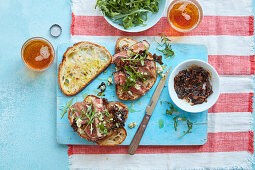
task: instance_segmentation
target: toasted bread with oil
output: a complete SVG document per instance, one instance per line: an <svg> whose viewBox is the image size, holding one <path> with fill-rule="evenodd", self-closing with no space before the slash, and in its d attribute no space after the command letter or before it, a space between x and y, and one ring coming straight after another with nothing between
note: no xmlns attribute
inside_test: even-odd
<svg viewBox="0 0 255 170"><path fill-rule="evenodd" d="M59 66L58 79L59 85L61 90L65 95L70 96L74 95L78 93L86 87L90 82L110 65L112 57L108 50L104 47L93 43L87 42L80 42L73 45L73 47L68 48L66 52L64 53L62 61Z"/></svg>

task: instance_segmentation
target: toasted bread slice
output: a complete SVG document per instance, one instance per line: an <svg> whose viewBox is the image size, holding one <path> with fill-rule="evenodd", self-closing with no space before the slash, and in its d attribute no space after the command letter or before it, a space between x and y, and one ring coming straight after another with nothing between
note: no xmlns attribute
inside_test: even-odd
<svg viewBox="0 0 255 170"><path fill-rule="evenodd" d="M120 129L116 129L112 135L108 137L103 140L97 141L96 143L101 146L114 146L122 143L126 138L127 134L125 128L118 128Z"/></svg>
<svg viewBox="0 0 255 170"><path fill-rule="evenodd" d="M131 100L135 100L139 98L144 95L133 93L130 91L124 91L122 87L123 86L117 85L115 83L115 88L117 96L120 100L126 100L124 101ZM133 45L139 42L131 38L127 37L122 37L118 39L115 46L115 53L118 53L129 48ZM153 68L151 69L153 76L145 81L144 84L150 89L152 88L155 83L157 79L156 65L155 61L150 61ZM148 53L148 59L152 59L152 57L151 53ZM115 70L117 71L120 70L119 68L115 66Z"/></svg>
<svg viewBox="0 0 255 170"><path fill-rule="evenodd" d="M59 66L58 80L60 88L65 95L71 96L76 94L86 87L90 82L110 65L112 58L111 54L109 52L106 48L96 44L88 42L80 42L75 44L71 47L67 49L63 56L62 62Z"/></svg>
<svg viewBox="0 0 255 170"><path fill-rule="evenodd" d="M115 53L117 53L124 50L125 48L129 48L133 45L139 41L137 41L131 38L127 37L122 37L118 39L115 46Z"/></svg>
<svg viewBox="0 0 255 170"><path fill-rule="evenodd" d="M72 128L74 124L76 127L75 131L77 132L80 137L96 143L102 145L108 146L112 146L117 145L121 143L125 140L127 134L124 128L117 128L108 132L107 135L99 138L94 136L89 135L87 132L82 131L82 129L78 127L77 126L76 122L74 122L75 118L76 117L73 117L71 113L71 109L69 109L68 115L69 123L70 121ZM116 101L108 102L106 101L107 105L106 103L105 107L107 110L111 110L113 108L112 107L116 106L121 110L124 115L123 117L123 121L125 122L128 116L128 111L129 113L128 107L124 104L120 102ZM83 101L86 105L88 104L92 104L95 100L100 99L99 97L92 95L88 95ZM82 103L83 102L78 102L78 103ZM93 133L95 132L94 130Z"/></svg>

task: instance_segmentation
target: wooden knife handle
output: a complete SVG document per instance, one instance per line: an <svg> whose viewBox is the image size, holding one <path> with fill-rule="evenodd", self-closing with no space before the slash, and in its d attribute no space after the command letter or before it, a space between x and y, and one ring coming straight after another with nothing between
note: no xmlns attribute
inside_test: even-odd
<svg viewBox="0 0 255 170"><path fill-rule="evenodd" d="M151 116L147 114L146 113L135 135L132 140L130 146L129 144L128 152L130 155L134 155L137 149L141 139L146 128L148 123Z"/></svg>

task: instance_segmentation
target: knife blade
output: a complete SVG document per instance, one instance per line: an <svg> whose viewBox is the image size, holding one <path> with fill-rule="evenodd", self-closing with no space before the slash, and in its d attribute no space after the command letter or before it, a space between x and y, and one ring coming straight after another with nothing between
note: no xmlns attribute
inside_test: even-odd
<svg viewBox="0 0 255 170"><path fill-rule="evenodd" d="M145 115L137 131L130 144L128 149L128 153L131 155L135 154L135 153L137 149L144 132L146 128L150 118L154 110L158 100L160 96L166 81L168 77L172 67L171 67L166 71L164 79L162 77L160 81L157 86L157 87L154 92L152 97L145 111Z"/></svg>

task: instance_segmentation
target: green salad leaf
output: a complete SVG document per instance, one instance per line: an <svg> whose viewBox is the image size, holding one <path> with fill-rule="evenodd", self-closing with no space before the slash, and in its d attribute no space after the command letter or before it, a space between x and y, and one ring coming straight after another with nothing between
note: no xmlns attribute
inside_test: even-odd
<svg viewBox="0 0 255 170"><path fill-rule="evenodd" d="M172 49L172 47L170 43L171 43L171 41L166 35L162 33L159 33L156 35L160 35L160 40L161 38L160 42L159 42L155 40L162 49L157 48L157 50L164 54L165 58L169 59L173 58L175 53L174 52Z"/></svg>
<svg viewBox="0 0 255 170"><path fill-rule="evenodd" d="M141 25L146 25L143 23L147 20L147 16L148 12L156 13L159 9L158 4L159 6L159 1L157 0L97 0L97 4L96 4L95 8L99 7L104 15L117 22L121 25L126 29L130 27Z"/></svg>
<svg viewBox="0 0 255 170"><path fill-rule="evenodd" d="M74 98L73 98L68 102L66 102L66 106L62 106L61 109L62 113L61 116L61 120L63 117L67 112L69 108L72 104Z"/></svg>
<svg viewBox="0 0 255 170"><path fill-rule="evenodd" d="M177 108L175 108L173 104L169 102L166 103L170 104L170 109L168 110L167 108L166 113L168 115L172 115L170 116L177 115L173 117L174 124L174 128L176 132L178 129L177 130L178 123L179 121L186 122L187 126L188 129L185 131L183 131L183 134L177 138L180 138L184 136L189 133L191 133L192 127L193 127L193 123L189 120L188 119L187 117L180 116Z"/></svg>

